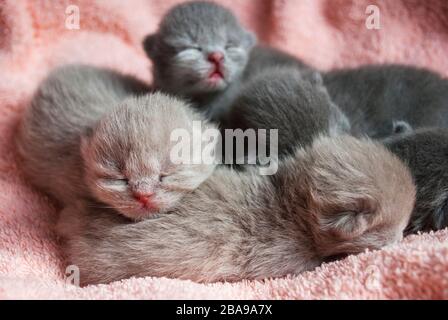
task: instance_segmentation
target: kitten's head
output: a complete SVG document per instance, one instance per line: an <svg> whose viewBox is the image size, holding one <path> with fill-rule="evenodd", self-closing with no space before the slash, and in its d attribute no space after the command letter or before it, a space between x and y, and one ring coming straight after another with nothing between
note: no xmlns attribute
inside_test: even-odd
<svg viewBox="0 0 448 320"><path fill-rule="evenodd" d="M214 127L203 120L199 129L198 124L202 119L181 101L161 94L157 93L143 97L127 99L111 113L101 120L91 134L83 138L81 146L81 152L85 166L85 179L95 198L107 206L115 208L124 215L134 219L140 219L156 213L164 213L173 208L184 195L198 187L212 172L215 164L200 162L181 164L173 160L172 153L173 148L181 142L171 140L173 130L180 129L191 137L194 130L202 130L199 134ZM189 140L179 139L189 147Z"/></svg>
<svg viewBox="0 0 448 320"><path fill-rule="evenodd" d="M163 19L157 32L146 37L143 44L147 54L152 60L155 85L159 88L171 93L190 95L207 92L216 92L224 89L243 72L248 60L249 53L256 41L255 36L243 28L232 13L227 9L214 3L195 1L178 5L171 9Z"/></svg>
<svg viewBox="0 0 448 320"><path fill-rule="evenodd" d="M384 141L386 146L408 164L414 177L417 187L417 196L416 203L412 218L405 232L406 233L415 233L419 231L429 231L442 229L448 227L448 130L436 128L427 128L400 134L390 137Z"/></svg>
<svg viewBox="0 0 448 320"><path fill-rule="evenodd" d="M399 159L380 144L369 140L359 140L349 136L342 136L334 138L320 138L315 141L312 146L302 153L303 165L301 192L304 196L303 201L307 215L306 221L317 252L321 257L326 258L334 256L359 253L367 249L377 249L402 239L404 230L409 221L415 200L415 188L412 177L407 167Z"/></svg>
<svg viewBox="0 0 448 320"><path fill-rule="evenodd" d="M278 129L278 147L280 155L291 154L298 145L307 146L311 144L314 138L320 134L325 133L336 135L350 132L350 125L344 113L334 104L329 95L319 72L315 71L303 72L294 68L276 67L271 67L260 72L244 85L235 101L222 121L225 128L258 129Z"/></svg>

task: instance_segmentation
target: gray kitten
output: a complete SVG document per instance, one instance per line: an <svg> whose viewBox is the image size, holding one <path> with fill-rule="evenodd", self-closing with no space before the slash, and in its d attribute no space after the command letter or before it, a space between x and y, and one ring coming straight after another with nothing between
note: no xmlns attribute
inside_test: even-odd
<svg viewBox="0 0 448 320"><path fill-rule="evenodd" d="M259 73L244 85L236 99L223 119L222 124L223 129L235 129L239 128L243 130L250 129L278 129L278 148L279 156L290 154L299 146L304 147L310 145L315 138L320 135L336 135L350 132L350 125L347 118L332 101L323 83L321 75L315 71L312 77L304 77L302 72L293 68L279 67L281 68L269 68ZM269 135L266 139L269 143Z"/></svg>
<svg viewBox="0 0 448 320"><path fill-rule="evenodd" d="M54 71L40 86L22 120L17 143L26 176L35 185L65 205L80 197L91 197L100 202L97 206L114 208L127 217L138 219L171 209L182 196L193 190L212 173L214 165L198 164L173 164L169 159L174 142L169 139L173 129L183 128L192 133L193 121L203 119L183 102L159 93L137 96L135 95L148 90L135 80L118 75L110 71L84 66L68 66ZM202 129L214 127L204 121Z"/></svg>
<svg viewBox="0 0 448 320"><path fill-rule="evenodd" d="M417 192L416 205L413 212L412 218L406 230L406 233L414 233L421 231L439 230L448 227L448 130L444 129L428 128L393 136L385 140L386 146L403 160L409 167L414 178L417 188Z"/></svg>
<svg viewBox="0 0 448 320"><path fill-rule="evenodd" d="M426 127L439 127L448 128L448 119L445 115L448 111L448 80L444 79L439 75L428 70L408 66L394 65L374 65L353 69L337 70L324 74L324 82L333 100L348 116L352 127L352 133L357 136L366 134L371 137L378 138L384 138L391 135L393 121L402 120L415 129Z"/></svg>
<svg viewBox="0 0 448 320"><path fill-rule="evenodd" d="M443 130L424 131L412 134L413 130L419 131L431 127L448 128L448 80L431 71L408 66L394 65L378 65L344 70L336 70L324 75L324 81L333 100L348 115L351 125L353 134L357 136L366 134L375 138L387 138L383 141L398 155L409 164L417 185L417 195L416 206L407 232L437 230L445 227L448 214L445 205L446 184L444 180L444 153L446 149L444 143L446 136ZM396 135L398 133L412 133L408 136Z"/></svg>
<svg viewBox="0 0 448 320"><path fill-rule="evenodd" d="M270 66L292 66L300 68L306 68L304 64L289 55L270 48L260 47L254 47L256 40L254 34L246 30L238 21L231 11L219 5L210 2L194 1L181 4L174 7L167 13L161 22L157 32L145 38L144 43L144 49L153 62L153 70L154 86L162 91L188 98L200 109L213 119L218 120L222 114L232 102L239 90L241 83L264 68Z"/></svg>
<svg viewBox="0 0 448 320"><path fill-rule="evenodd" d="M203 282L228 281L284 276L310 270L336 255L355 254L368 249L377 249L400 240L414 204L415 190L410 173L404 164L380 144L367 140L362 141L348 136L334 138L317 138L310 148L297 150L295 154L281 162L278 172L273 176L261 176L250 170L242 173L222 168L217 169L199 188L184 197L183 202L168 215L131 224L118 215L110 214L112 210L92 210L89 205L81 202L63 212L58 224L58 233L65 238L64 249L69 263L79 266L81 285L104 283L131 277L153 276L186 279Z"/></svg>

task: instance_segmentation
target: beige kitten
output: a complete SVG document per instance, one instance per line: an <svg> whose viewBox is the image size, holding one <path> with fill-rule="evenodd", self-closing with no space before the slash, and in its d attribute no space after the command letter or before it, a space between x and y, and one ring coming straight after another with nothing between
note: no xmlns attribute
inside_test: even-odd
<svg viewBox="0 0 448 320"><path fill-rule="evenodd" d="M275 176L259 176L256 170L238 172L220 168L196 190L186 196L177 208L159 218L132 223L108 210L92 210L85 202L79 202L62 213L57 230L66 240L64 248L69 263L79 266L81 285L103 283L133 277L153 276L186 279L202 282L229 281L278 277L310 270L336 255L355 254L368 249L377 249L400 240L414 205L415 189L410 173L404 164L381 145L369 140L360 140L347 136L335 138L319 138L308 149L300 149L281 163Z"/></svg>
<svg viewBox="0 0 448 320"><path fill-rule="evenodd" d="M118 75L110 71L83 66L70 66L55 70L39 88L21 123L17 143L26 177L35 185L65 205L81 197L89 197L97 201L95 207L111 207L130 218L139 219L169 210L187 193L193 190L213 172L214 164L174 164L169 157L174 143L169 138L174 129L183 129L192 134L193 121L202 121L201 129L214 128L186 104L179 100L159 93L142 95L143 90L135 80Z"/></svg>

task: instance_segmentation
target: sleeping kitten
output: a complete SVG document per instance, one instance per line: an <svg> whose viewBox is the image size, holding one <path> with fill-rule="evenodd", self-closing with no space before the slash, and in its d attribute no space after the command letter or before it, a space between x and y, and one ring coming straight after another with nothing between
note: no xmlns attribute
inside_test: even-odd
<svg viewBox="0 0 448 320"><path fill-rule="evenodd" d="M222 168L217 169L199 188L184 197L182 203L168 215L131 224L117 215L110 214L113 210L92 210L87 203L80 202L63 212L58 225L58 233L66 238L64 250L68 257L68 263L79 266L81 285L105 283L135 276L151 276L187 279L200 282L231 281L285 276L313 269L324 261L336 255L355 254L368 249L377 249L400 240L409 219L414 202L415 190L409 171L403 163L379 144L368 140L359 140L345 135L335 138L319 138L307 149L298 149L295 154L282 162L276 176L261 176L250 170L242 173Z"/></svg>
<svg viewBox="0 0 448 320"><path fill-rule="evenodd" d="M409 164L417 185L417 193L416 206L407 232L437 230L446 225L446 215L444 206L445 190L443 165L444 153L444 135L437 131L412 135L413 130L428 127L448 128L448 80L442 78L437 74L427 70L413 67L396 65L385 65L381 66L368 66L355 69L343 70L337 70L324 75L324 81L333 100L348 116L352 127L352 132L355 136L366 135L376 138L381 138L393 151ZM395 133L412 134L404 137Z"/></svg>
<svg viewBox="0 0 448 320"><path fill-rule="evenodd" d="M414 132L393 136L385 140L386 146L406 163L411 170L417 187L417 192L416 203L410 223L406 229L406 233L416 233L419 231L429 231L442 229L448 227L448 129L419 129Z"/></svg>
<svg viewBox="0 0 448 320"><path fill-rule="evenodd" d="M147 54L153 62L153 73L154 85L157 89L186 98L192 101L197 108L205 112L208 117L218 120L232 102L239 90L241 83L264 68L270 66L284 66L308 69L302 62L286 54L270 48L258 47L253 48L256 42L256 38L254 34L246 30L238 21L231 11L219 5L209 2L194 1L177 5L168 12L162 20L156 33L146 37L143 45Z"/></svg>
<svg viewBox="0 0 448 320"><path fill-rule="evenodd" d="M303 74L299 70L282 68L269 68L262 72L246 83L222 122L223 129L278 129L278 151L280 157L291 153L299 146L304 147L310 145L315 138L320 135L335 135L350 131L350 125L347 118L331 100L327 92L320 74L316 72L312 77L303 78ZM248 153L255 153L255 150L249 150ZM266 140L269 144L269 135Z"/></svg>
<svg viewBox="0 0 448 320"><path fill-rule="evenodd" d="M448 119L446 115L448 111L448 80L442 79L439 75L427 70L407 66L393 65L379 65L377 66L369 66L353 69L332 71L324 75L324 82L333 100L349 118L352 128L352 132L355 136L366 135L375 138L384 138L391 134L393 121L398 119L407 123L414 129L425 127L437 127L448 128Z"/></svg>
<svg viewBox="0 0 448 320"><path fill-rule="evenodd" d="M171 209L182 196L193 190L210 175L213 169L213 164L174 164L169 160L174 141L169 140L173 129L183 128L192 133L193 121L203 119L181 101L159 93L136 96L136 94L148 90L134 80L105 70L84 66L69 66L54 71L39 88L22 120L17 143L26 176L34 184L65 205L80 197L92 197L101 203L96 206L111 207L130 218L139 219ZM213 127L205 122L201 125L203 130Z"/></svg>

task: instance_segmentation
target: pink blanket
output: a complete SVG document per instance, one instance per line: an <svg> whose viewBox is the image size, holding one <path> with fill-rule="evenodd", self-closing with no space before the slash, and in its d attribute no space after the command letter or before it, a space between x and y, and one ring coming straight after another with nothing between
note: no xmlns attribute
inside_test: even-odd
<svg viewBox="0 0 448 320"><path fill-rule="evenodd" d="M33 91L45 75L54 67L68 63L79 62L108 67L132 74L150 83L150 64L140 45L143 37L154 30L161 16L175 1L140 0L124 1L119 0L89 1L2 0L0 4L0 298L90 298L94 299L125 298L164 299L250 299L419 298L448 298L448 230L408 237L402 243L374 252L368 252L334 263L326 264L314 271L297 276L263 281L244 281L232 284L224 283L206 285L172 279L154 278L129 279L111 284L81 288L68 284L64 279L64 266L53 230L57 213L51 201L30 186L22 176L16 162L13 144L15 127ZM223 0L224 5L230 5L247 26L256 31L261 41L280 47L316 66L325 69L374 62L398 62L424 66L448 74L448 3L444 0L419 1L415 0L374 1L370 0L241 0L237 1ZM380 10L380 30L368 30L365 25L367 5L376 4ZM80 12L80 30L70 30L65 27L66 9L69 4L77 5Z"/></svg>

